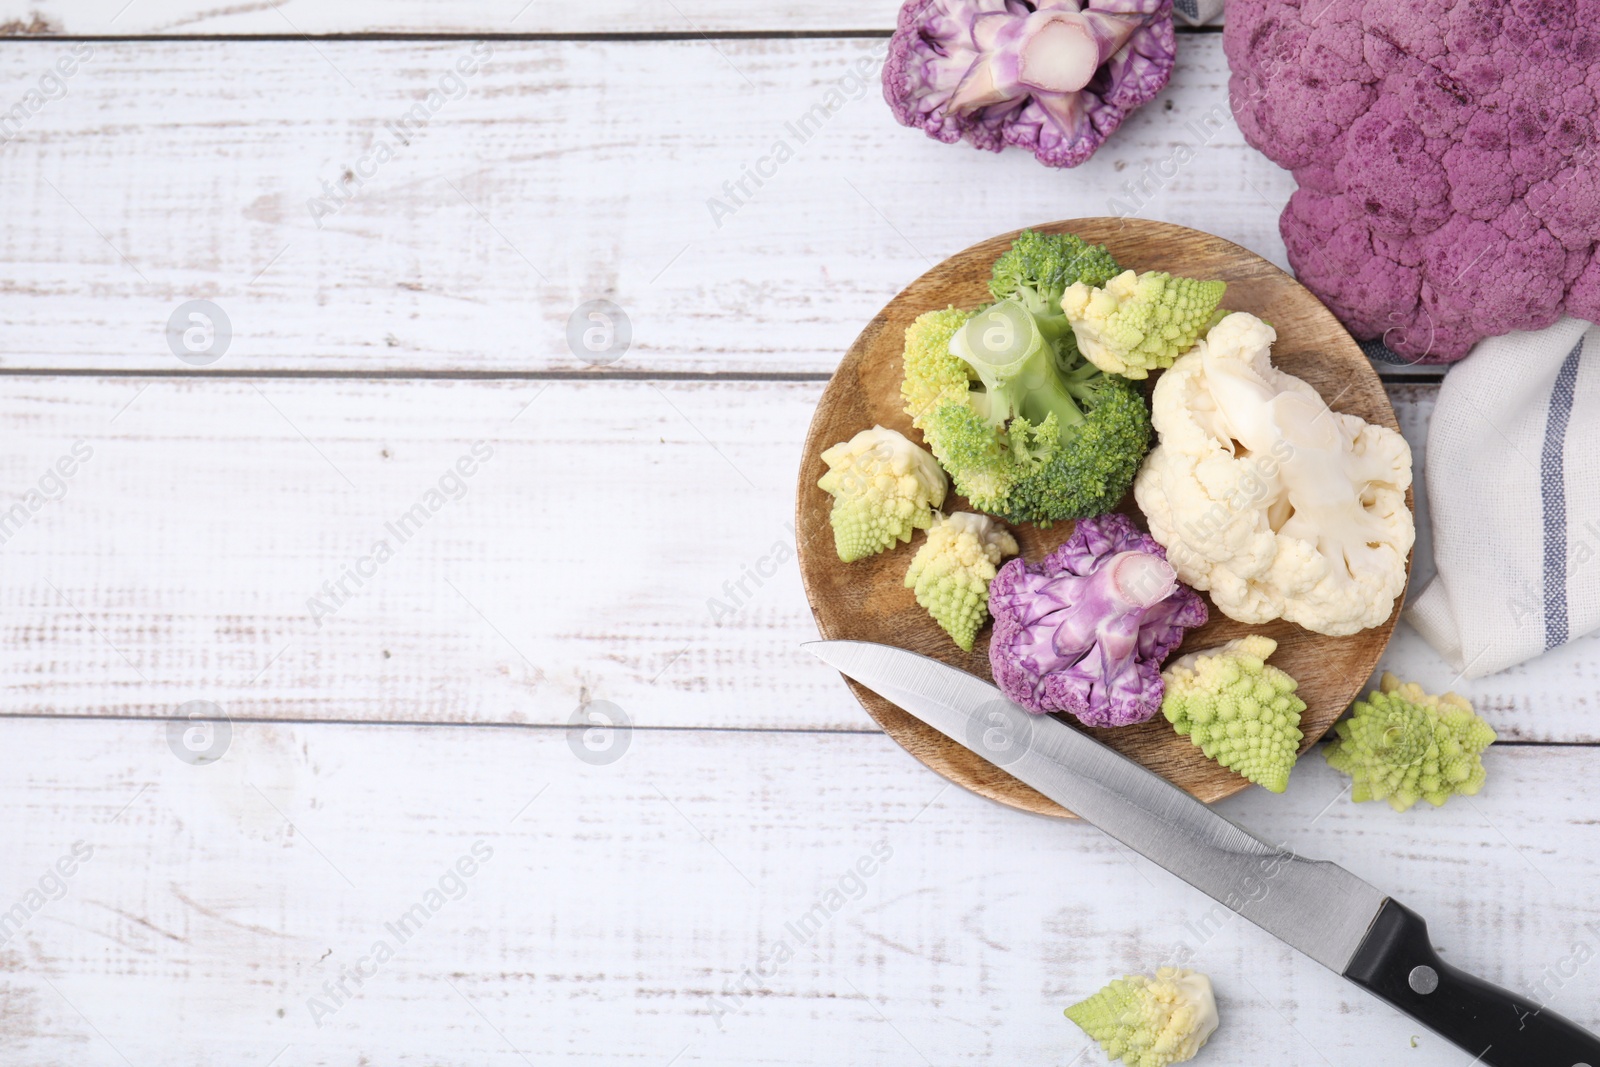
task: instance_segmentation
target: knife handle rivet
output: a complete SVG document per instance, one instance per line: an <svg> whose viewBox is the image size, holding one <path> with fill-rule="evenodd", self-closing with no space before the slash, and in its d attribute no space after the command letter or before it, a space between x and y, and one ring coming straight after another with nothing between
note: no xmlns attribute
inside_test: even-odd
<svg viewBox="0 0 1600 1067"><path fill-rule="evenodd" d="M1411 989L1420 995L1427 995L1435 992L1439 984L1439 976L1435 969L1427 965L1419 965L1411 970L1408 977L1408 983Z"/></svg>

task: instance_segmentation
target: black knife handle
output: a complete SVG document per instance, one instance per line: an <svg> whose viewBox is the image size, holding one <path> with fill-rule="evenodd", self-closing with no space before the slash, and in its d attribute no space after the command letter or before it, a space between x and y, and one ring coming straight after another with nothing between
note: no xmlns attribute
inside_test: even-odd
<svg viewBox="0 0 1600 1067"><path fill-rule="evenodd" d="M1345 976L1478 1058L1474 1062L1496 1067L1600 1067L1600 1039L1570 1021L1519 996L1496 987L1445 963L1430 942L1425 920L1392 899L1384 903L1367 936L1345 972Z"/></svg>

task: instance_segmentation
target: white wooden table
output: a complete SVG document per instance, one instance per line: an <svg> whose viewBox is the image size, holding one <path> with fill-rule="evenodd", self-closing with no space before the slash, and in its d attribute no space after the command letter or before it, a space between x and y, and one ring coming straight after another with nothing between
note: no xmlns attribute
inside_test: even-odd
<svg viewBox="0 0 1600 1067"><path fill-rule="evenodd" d="M1139 212L1214 232L1285 262L1275 221L1292 183L1227 125L1198 145L1203 117L1226 104L1220 35L1185 32L1172 87L1075 172L940 145L896 126L856 64L875 64L895 11L887 0L597 0L212 3L208 0L43 0L4 4L0 110L23 104L1 147L0 350L3 731L0 735L0 1064L36 1065L965 1064L1103 1064L1060 1010L1114 975L1150 967L1183 942L1217 981L1225 1022L1203 1063L1465 1065L1465 1056L1246 924L1203 928L1210 902L1088 828L1017 815L945 785L876 731L836 677L796 646L815 633L792 558L793 481L803 429L830 369L864 320L927 265L983 237L1032 222L1097 213L1185 141L1200 148ZM1525 667L1464 686L1501 733L1480 798L1401 816L1341 798L1342 780L1310 756L1283 798L1252 791L1220 805L1227 814L1394 891L1431 918L1451 959L1600 1027L1598 645L1584 639ZM567 317L588 299L614 300L631 322L631 347L598 367L573 356ZM731 214L710 208L810 107L839 100L825 125ZM179 360L164 329L193 299L221 307L232 334L214 363ZM1391 394L1419 458L1438 375L1389 376ZM1384 665L1433 687L1452 672L1403 625ZM592 701L622 709L632 728L583 738L566 724ZM197 700L227 721L175 737L169 723Z"/></svg>

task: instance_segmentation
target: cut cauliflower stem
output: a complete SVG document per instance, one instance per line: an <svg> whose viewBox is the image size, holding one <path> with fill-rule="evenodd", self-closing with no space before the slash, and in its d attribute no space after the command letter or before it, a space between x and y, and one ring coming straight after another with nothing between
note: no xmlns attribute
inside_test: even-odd
<svg viewBox="0 0 1600 1067"><path fill-rule="evenodd" d="M1120 1059L1130 1067L1164 1067L1193 1059L1220 1024L1211 982L1206 976L1187 970L1169 967L1160 969L1153 979L1137 974L1113 982L1092 997L1067 1009L1065 1014L1101 1046L1109 1058Z"/></svg>
<svg viewBox="0 0 1600 1067"><path fill-rule="evenodd" d="M1395 811L1405 812L1420 799L1440 807L1453 795L1476 795L1487 779L1480 755L1498 738L1488 723L1476 715L1470 702L1457 694L1428 695L1416 683L1402 683L1391 673L1384 673L1378 690L1354 705L1351 717L1336 724L1337 737L1324 751L1330 766L1353 777L1353 801L1386 800Z"/></svg>
<svg viewBox="0 0 1600 1067"><path fill-rule="evenodd" d="M1135 481L1135 498L1181 579L1196 589L1209 590L1214 604L1228 617L1254 625L1282 617L1321 635L1347 635L1384 622L1403 588L1415 527L1404 497L1412 477L1410 447L1397 432L1330 409L1311 385L1270 365L1274 329L1251 314L1234 312L1222 320L1191 352L1181 358L1159 379L1153 394L1153 422L1161 437Z"/></svg>
<svg viewBox="0 0 1600 1067"><path fill-rule="evenodd" d="M906 587L914 589L917 601L963 650L971 652L976 634L987 618L988 590L1003 557L1016 555L1020 548L1009 530L989 516L975 513L959 513L946 517L937 512L924 543L913 558L905 580Z"/></svg>
<svg viewBox="0 0 1600 1067"><path fill-rule="evenodd" d="M1299 726L1306 704L1294 694L1298 684L1289 674L1264 662L1277 649L1277 642L1263 635L1249 635L1215 648L1182 656L1161 672L1166 687L1161 710L1180 735L1186 736L1212 760L1275 793L1285 793L1303 735Z"/></svg>
<svg viewBox="0 0 1600 1067"><path fill-rule="evenodd" d="M910 542L913 530L930 528L934 509L942 504L948 488L945 475L931 455L895 430L875 426L825 450L820 456L829 468L817 485L835 498L830 517L839 558L846 563L875 554L900 542Z"/></svg>
<svg viewBox="0 0 1600 1067"><path fill-rule="evenodd" d="M1153 271L1138 275L1130 269L1109 280L1102 289L1079 282L1067 287L1060 303L1073 329L1080 352L1101 370L1133 379L1145 379L1151 370L1169 367L1217 321L1217 308L1226 288L1225 282L1196 280Z"/></svg>

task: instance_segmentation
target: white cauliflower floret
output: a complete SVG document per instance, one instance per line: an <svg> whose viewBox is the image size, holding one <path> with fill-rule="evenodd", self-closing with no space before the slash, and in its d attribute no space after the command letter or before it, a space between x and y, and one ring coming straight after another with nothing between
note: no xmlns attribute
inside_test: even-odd
<svg viewBox="0 0 1600 1067"><path fill-rule="evenodd" d="M1152 421L1161 441L1147 459L1135 483L1136 499L1182 581L1209 592L1217 608L1234 620L1257 624L1281 617L1322 634L1341 636L1383 623L1405 585L1407 559L1414 540L1413 519L1404 497L1412 479L1410 447L1397 432L1330 409L1311 385L1270 365L1274 329L1249 313L1231 313L1163 375L1153 391Z"/></svg>

